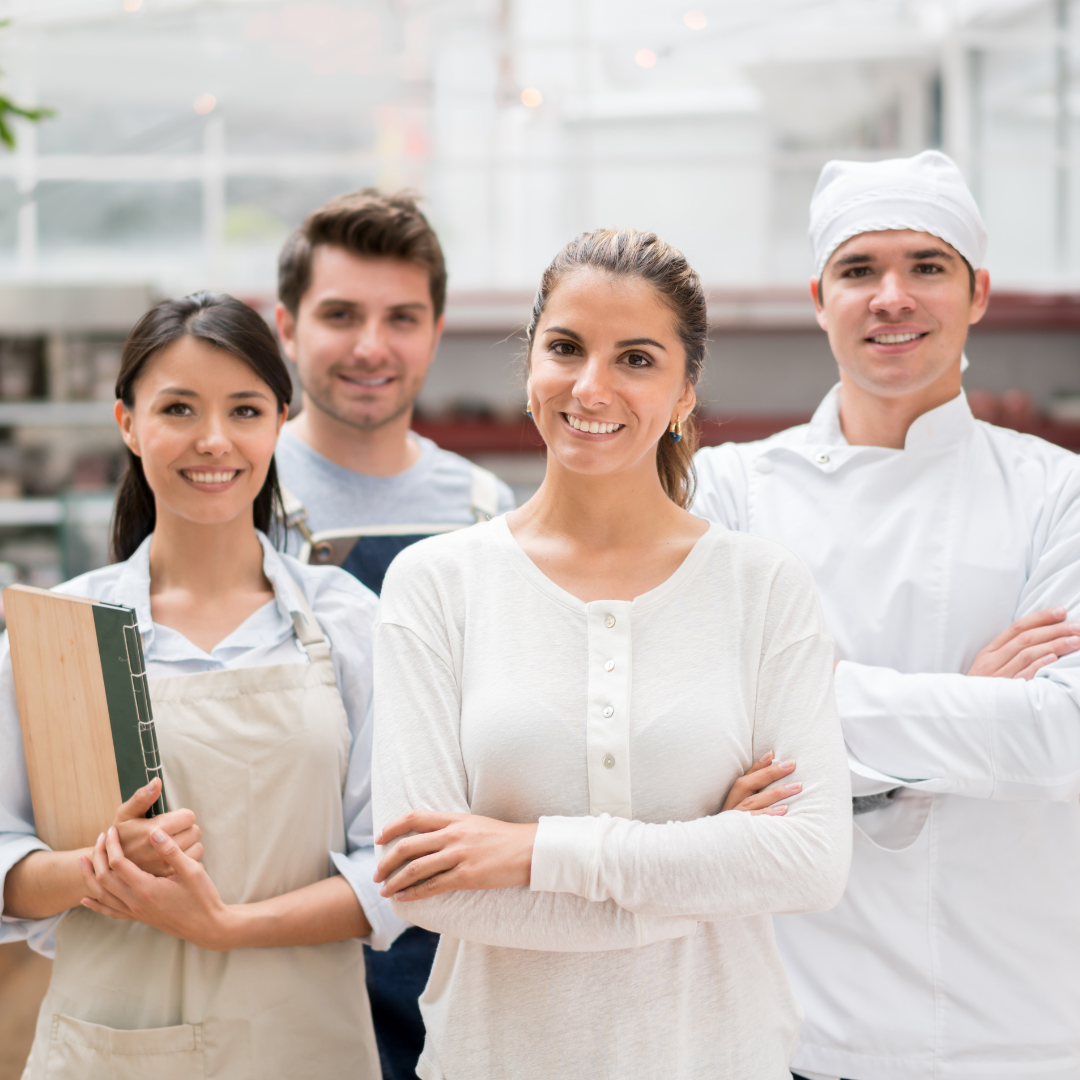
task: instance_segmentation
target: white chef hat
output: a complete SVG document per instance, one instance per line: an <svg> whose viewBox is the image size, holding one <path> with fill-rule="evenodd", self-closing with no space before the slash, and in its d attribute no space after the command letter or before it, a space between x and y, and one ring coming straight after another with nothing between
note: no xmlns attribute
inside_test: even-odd
<svg viewBox="0 0 1080 1080"><path fill-rule="evenodd" d="M914 156L875 162L831 160L823 168L811 200L809 237L815 264L815 275L820 275L831 254L848 239L864 232L908 229L929 233L947 242L975 268L981 267L987 244L987 234L978 207L957 165L946 155L933 149Z"/></svg>

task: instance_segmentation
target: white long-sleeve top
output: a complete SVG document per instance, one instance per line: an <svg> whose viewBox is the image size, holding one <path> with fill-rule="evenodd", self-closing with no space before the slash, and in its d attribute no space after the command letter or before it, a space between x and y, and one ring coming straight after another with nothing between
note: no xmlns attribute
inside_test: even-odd
<svg viewBox="0 0 1080 1080"><path fill-rule="evenodd" d="M264 572L276 595L207 653L174 629L153 623L150 611L149 537L128 560L83 575L57 587L56 591L134 608L143 641L147 672L150 678L264 665L310 662L295 634L292 615L301 611L296 592L301 589L328 639L337 680L352 739L343 799L347 854L330 853L335 865L352 887L372 927L372 935L364 940L376 949L388 949L407 924L398 917L373 881L376 864L372 828L370 789L372 666L372 630L377 602L373 594L353 577L335 567L308 566L278 552L261 533ZM7 633L0 640L0 942L24 938L44 955L52 955L55 931L64 914L41 920L16 919L3 914L3 882L10 868L33 850L49 850L35 833Z"/></svg>
<svg viewBox="0 0 1080 1080"><path fill-rule="evenodd" d="M837 646L836 694L857 795L903 786L901 797L885 808L856 816L852 873L842 904L829 913L776 920L781 954L806 1015L794 1071L874 1080L940 1080L956 1076L1076 1080L1080 1063L1080 653L1061 658L1029 681L965 676L977 653L1020 615L1058 605L1080 618L1080 462L1075 455L1033 437L974 421L964 394L915 420L902 450L847 445L838 424L839 388L834 388L808 424L755 443L727 445L699 452L696 512L733 528L779 540L805 559L820 590L827 624Z"/></svg>
<svg viewBox="0 0 1080 1080"><path fill-rule="evenodd" d="M779 545L711 527L667 582L632 601L582 602L549 580L519 547L503 517L459 532L423 541L401 553L387 574L376 632L373 798L377 830L411 808L474 813L513 822L538 822L529 887L455 893L396 905L403 916L443 935L421 1006L428 1034L418 1073L427 1080L552 1080L555 1076L642 1080L786 1079L800 1019L775 950L769 912L828 908L842 892L850 855L849 781L832 693L832 650L808 573L795 557ZM718 812L733 781L767 749L796 760L804 789L783 818Z"/></svg>

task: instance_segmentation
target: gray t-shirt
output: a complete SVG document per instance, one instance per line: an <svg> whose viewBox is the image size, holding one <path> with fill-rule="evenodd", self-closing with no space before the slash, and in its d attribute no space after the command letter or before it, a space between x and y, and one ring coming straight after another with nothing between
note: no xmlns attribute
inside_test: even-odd
<svg viewBox="0 0 1080 1080"><path fill-rule="evenodd" d="M275 455L280 483L302 502L308 513L307 523L312 532L357 526L476 523L472 509L473 466L467 459L438 447L435 442L411 432L410 436L420 446L420 459L407 470L392 476L372 476L347 469L328 460L292 434L287 424L279 439ZM498 514L515 508L512 490L500 480L498 484ZM289 530L286 551L295 554L301 542L295 529Z"/></svg>

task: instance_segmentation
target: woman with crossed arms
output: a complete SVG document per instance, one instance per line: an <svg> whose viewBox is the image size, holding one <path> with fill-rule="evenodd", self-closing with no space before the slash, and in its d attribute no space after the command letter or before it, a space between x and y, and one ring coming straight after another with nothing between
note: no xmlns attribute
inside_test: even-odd
<svg viewBox="0 0 1080 1080"><path fill-rule="evenodd" d="M126 343L117 388L117 419L130 456L115 510L113 544L117 562L60 586L59 591L134 607L143 639L169 812L148 820L142 816L161 793L156 779L126 802L92 850L51 852L35 835L6 640L0 658L0 875L6 936L36 936L42 949L55 932L55 963L27 1068L26 1080L196 1080L291 1080L302 1077L378 1080L380 1071L365 987L361 942L388 907L373 884L368 765L373 594L338 568L305 567L275 550L271 541L278 497L273 454L293 389L276 343L260 315L231 297L204 294L161 303L140 320Z"/></svg>
<svg viewBox="0 0 1080 1080"><path fill-rule="evenodd" d="M555 1077L787 1080L800 1019L774 945L770 913L826 909L839 901L849 866L851 835L848 769L832 693L833 654L810 575L787 549L762 537L733 533L691 515L694 386L701 372L707 332L706 296L683 256L650 233L599 231L569 243L543 275L528 332L529 410L547 446L547 476L534 498L504 518L417 544L397 558L386 579L375 639L374 811L384 850L377 877L403 917L443 935L421 1007L429 1035L417 1072L426 1080L550 1080ZM786 779L745 805L774 812L724 813L744 792Z"/></svg>

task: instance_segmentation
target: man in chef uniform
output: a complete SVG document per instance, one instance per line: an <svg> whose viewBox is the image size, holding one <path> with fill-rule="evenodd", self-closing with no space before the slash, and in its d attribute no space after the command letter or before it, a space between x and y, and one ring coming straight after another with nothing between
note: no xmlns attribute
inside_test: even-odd
<svg viewBox="0 0 1080 1080"><path fill-rule="evenodd" d="M778 917L775 934L806 1019L792 1072L812 1080L1077 1079L1080 1069L1080 642L1080 458L1039 439L976 421L961 388L966 333L987 306L986 232L976 205L953 161L930 150L912 158L872 163L832 161L823 170L811 203L812 295L841 376L809 422L760 442L707 448L698 453L697 513L737 530L773 537L798 553L814 574L836 648L835 692L851 762L855 843L850 881L842 902L829 913Z"/></svg>

